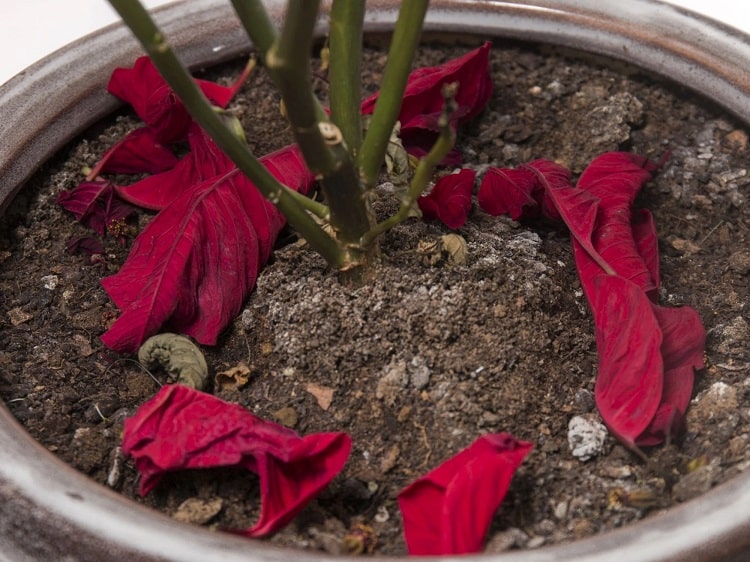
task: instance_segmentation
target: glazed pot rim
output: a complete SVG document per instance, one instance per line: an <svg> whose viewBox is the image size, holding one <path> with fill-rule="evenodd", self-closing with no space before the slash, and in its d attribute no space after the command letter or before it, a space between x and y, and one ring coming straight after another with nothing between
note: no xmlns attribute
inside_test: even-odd
<svg viewBox="0 0 750 562"><path fill-rule="evenodd" d="M656 0L632 0L616 3L575 0L434 0L424 30L551 43L621 60L682 83L750 125L750 36L713 20ZM43 558L153 560L287 560L290 550L184 524L128 500L80 474L37 443L2 405L0 409L0 498L5 503L0 515L0 540L10 561ZM114 66L130 64L141 51L124 27L117 23L61 49L0 86L0 213L24 183L46 160L87 127L113 111L119 104L105 93L105 84ZM567 560L604 561L616 556L625 560L715 560L741 557L750 547L750 475L742 474L692 501L603 535L534 550L477 557L507 562ZM216 64L247 51L249 45L226 0L191 0L175 2L157 9L158 18L186 62L193 68ZM368 12L367 32L385 31L392 26L400 1L378 0ZM333 558L321 553L294 551L296 559ZM284 8L282 0L266 1L276 16ZM31 546L40 540L48 546Z"/></svg>

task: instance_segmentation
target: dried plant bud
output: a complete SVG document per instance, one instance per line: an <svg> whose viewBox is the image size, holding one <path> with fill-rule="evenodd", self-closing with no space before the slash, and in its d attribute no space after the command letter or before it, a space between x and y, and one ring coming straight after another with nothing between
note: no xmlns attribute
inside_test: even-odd
<svg viewBox="0 0 750 562"><path fill-rule="evenodd" d="M440 240L442 244L442 251L449 265L462 265L466 263L468 255L468 247L467 243L463 237L455 233L451 233L442 236Z"/></svg>
<svg viewBox="0 0 750 562"><path fill-rule="evenodd" d="M418 242L417 252L422 258L423 265L428 266L436 266L442 263L449 266L461 265L465 264L468 256L468 246L464 238L457 234L452 233L441 236L438 240L423 240Z"/></svg>
<svg viewBox="0 0 750 562"><path fill-rule="evenodd" d="M321 49L320 54L320 59L321 63L320 70L321 72L325 72L329 69L330 63L330 49L327 44Z"/></svg>
<svg viewBox="0 0 750 562"><path fill-rule="evenodd" d="M353 555L372 554L377 543L377 536L374 530L371 526L364 523L354 523L349 533L344 536L342 540L343 546L347 554Z"/></svg>
<svg viewBox="0 0 750 562"><path fill-rule="evenodd" d="M205 387L208 376L208 366L200 349L188 338L184 336L170 333L163 333L151 337L141 346L138 352L138 359L141 364L150 369L159 367L168 373L171 381L199 390Z"/></svg>
<svg viewBox="0 0 750 562"><path fill-rule="evenodd" d="M442 259L442 241L438 239L436 240L419 240L417 248L417 252L421 257L422 265L429 266L435 266L439 264Z"/></svg>

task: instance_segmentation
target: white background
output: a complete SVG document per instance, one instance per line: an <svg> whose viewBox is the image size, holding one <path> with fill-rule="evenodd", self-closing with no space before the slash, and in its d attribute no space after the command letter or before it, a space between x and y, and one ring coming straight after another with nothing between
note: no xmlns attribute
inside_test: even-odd
<svg viewBox="0 0 750 562"><path fill-rule="evenodd" d="M37 60L70 42L105 25L116 21L117 17L106 0L0 0L0 47L3 54L0 60L0 85ZM709 16L750 33L750 11L737 0L667 0L673 3ZM147 7L154 7L165 4L172 0L142 0ZM590 0L609 2L626 2L629 0Z"/></svg>

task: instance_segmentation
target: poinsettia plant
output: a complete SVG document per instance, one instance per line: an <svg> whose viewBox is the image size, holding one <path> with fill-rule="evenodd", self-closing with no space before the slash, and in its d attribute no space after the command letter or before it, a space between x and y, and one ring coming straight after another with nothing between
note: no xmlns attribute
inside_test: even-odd
<svg viewBox="0 0 750 562"><path fill-rule="evenodd" d="M158 212L135 240L126 263L102 285L123 313L101 339L119 352L135 352L147 338L168 328L211 346L239 312L286 222L347 282L362 283L377 267L380 235L413 216L439 221L454 230L462 228L472 208L478 171L469 168L441 177L425 195L438 165L460 165L461 156L454 146L457 127L480 114L493 93L489 65L490 42L439 66L410 71L429 1L402 2L379 92L362 101L359 87L365 0L333 0L329 7L329 107L324 107L313 94L310 60L320 1L289 1L281 28L275 28L260 0L231 0L263 64L277 86L296 143L268 155L252 155L238 120L226 108L252 69L252 65L229 87L193 79L147 11L135 0L109 0L149 53L130 67L114 71L108 91L130 104L144 123L109 150L75 190L61 194L59 202L97 232L122 236L123 225L135 206ZM647 210L634 210L635 196L660 165L637 155L613 151L594 159L575 184L569 170L549 160L536 160L514 169L491 167L485 171L475 200L486 213L520 219L539 216L562 223L571 234L575 263L595 321L599 362L595 394L600 413L613 434L632 450L661 443L680 431L691 395L694 370L701 367L705 333L696 312L688 307L668 308L658 305L659 263L655 222ZM259 474L262 491L261 519L245 535L260 536L277 531L341 470L349 453L350 439L342 433L302 436L193 389L165 388L126 423L123 448L143 474L142 493L148 493L168 470L235 465ZM488 526L516 470L533 446L504 434L489 434L405 489L399 496L407 545L417 555L480 551ZM377 219L372 206L377 182L386 164L400 197L399 209L391 216ZM119 185L106 177L110 174L147 174L133 184ZM78 239L69 248L90 251L98 245ZM180 143L190 149L180 158L172 147ZM318 185L323 200L307 196Z"/></svg>

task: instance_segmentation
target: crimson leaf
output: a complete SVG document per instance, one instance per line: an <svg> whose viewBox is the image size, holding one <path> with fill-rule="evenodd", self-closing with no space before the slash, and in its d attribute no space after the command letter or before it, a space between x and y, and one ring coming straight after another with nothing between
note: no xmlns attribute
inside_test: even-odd
<svg viewBox="0 0 750 562"><path fill-rule="evenodd" d="M167 385L138 409L134 416L125 420L122 447L123 453L133 458L141 476L140 493L145 496L157 485L166 472L179 470L234 466L246 469L257 474L260 482L261 502L260 517L253 527L240 532L251 537L267 536L284 527L341 471L347 460L351 449L351 439L346 433L319 433L301 437L292 430L257 417L244 408L182 385Z"/></svg>
<svg viewBox="0 0 750 562"><path fill-rule="evenodd" d="M492 519L505 496L515 471L533 447L531 443L517 440L507 433L484 434L471 445L401 491L397 497L403 518L405 538L410 555L436 555L473 553L481 550Z"/></svg>
<svg viewBox="0 0 750 562"><path fill-rule="evenodd" d="M101 338L106 345L120 352L134 352L144 340L164 327L193 336L200 343L213 345L220 333L240 311L242 303L254 286L260 268L268 259L276 238L286 221L273 205L262 197L255 186L242 174L199 128L198 130L207 151L192 151L189 156L196 160L196 169L207 173L199 175L198 181L172 200L148 225L136 239L126 262L118 273L102 280L103 287L122 311L122 315ZM265 157L264 165L283 183L305 193L314 181L295 145Z"/></svg>
<svg viewBox="0 0 750 562"><path fill-rule="evenodd" d="M457 173L444 176L439 179L427 195L419 197L417 201L419 207L423 214L424 219L429 220L438 219L451 229L457 229L464 225L471 209L471 200L476 172L470 169L462 169Z"/></svg>

